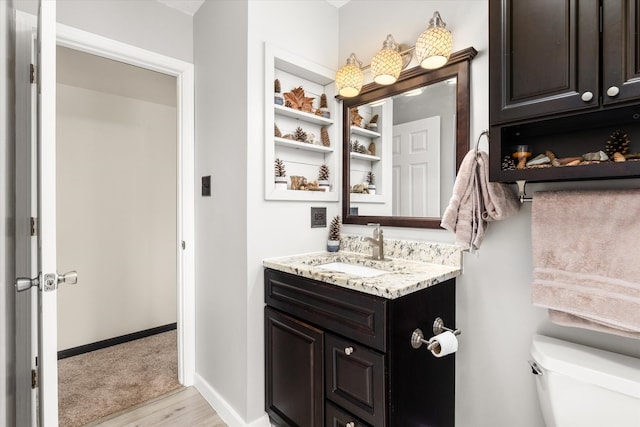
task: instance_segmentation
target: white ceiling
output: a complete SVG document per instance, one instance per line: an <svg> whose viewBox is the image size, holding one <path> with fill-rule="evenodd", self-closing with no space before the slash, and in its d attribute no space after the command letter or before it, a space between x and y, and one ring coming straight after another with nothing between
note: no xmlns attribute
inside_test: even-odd
<svg viewBox="0 0 640 427"><path fill-rule="evenodd" d="M159 2L167 6L178 10L188 15L193 16L197 11L201 7L205 0L156 0ZM340 8L346 4L351 0L325 0L330 4L337 8Z"/></svg>

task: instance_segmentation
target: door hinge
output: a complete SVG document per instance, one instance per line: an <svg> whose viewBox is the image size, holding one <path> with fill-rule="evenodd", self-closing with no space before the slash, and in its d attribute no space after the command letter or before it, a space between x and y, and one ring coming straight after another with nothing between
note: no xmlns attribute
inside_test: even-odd
<svg viewBox="0 0 640 427"><path fill-rule="evenodd" d="M30 83L32 83L32 84L36 82L36 77L35 68L34 64L30 64Z"/></svg>
<svg viewBox="0 0 640 427"><path fill-rule="evenodd" d="M32 389L34 389L38 387L38 380L37 371L36 369L32 369L31 372L31 385Z"/></svg>
<svg viewBox="0 0 640 427"><path fill-rule="evenodd" d="M32 236L36 236L37 234L37 220L35 217L31 217L30 220L30 235Z"/></svg>
<svg viewBox="0 0 640 427"><path fill-rule="evenodd" d="M185 250L186 248L186 242L184 241L182 241L181 244L182 249Z"/></svg>

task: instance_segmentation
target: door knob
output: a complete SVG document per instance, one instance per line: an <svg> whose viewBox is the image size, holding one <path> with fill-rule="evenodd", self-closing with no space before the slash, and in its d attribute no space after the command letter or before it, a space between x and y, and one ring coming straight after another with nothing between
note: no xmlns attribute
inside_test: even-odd
<svg viewBox="0 0 640 427"><path fill-rule="evenodd" d="M609 97L614 97L618 95L620 91L618 87L614 86L612 86L606 90L608 91L606 92Z"/></svg>
<svg viewBox="0 0 640 427"><path fill-rule="evenodd" d="M58 275L57 282L59 284L77 284L77 281L78 275L76 271L71 271L61 275Z"/></svg>
<svg viewBox="0 0 640 427"><path fill-rule="evenodd" d="M20 292L27 290L34 286L39 286L39 277L37 277L32 279L28 278L18 278L16 281L15 286L17 291Z"/></svg>
<svg viewBox="0 0 640 427"><path fill-rule="evenodd" d="M354 350L353 347L347 347L344 349L344 353L348 356L352 354Z"/></svg>

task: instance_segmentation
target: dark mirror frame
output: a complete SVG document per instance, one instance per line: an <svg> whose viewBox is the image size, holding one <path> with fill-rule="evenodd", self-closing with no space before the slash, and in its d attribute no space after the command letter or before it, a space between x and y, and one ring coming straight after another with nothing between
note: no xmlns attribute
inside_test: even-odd
<svg viewBox="0 0 640 427"><path fill-rule="evenodd" d="M434 70L425 70L418 66L404 71L400 75L397 81L393 85L383 86L373 83L365 85L358 96L352 98L336 97L342 101L343 152L342 197L342 222L346 224L362 224L377 223L381 225L399 227L428 228L435 228L440 229L441 218L431 217L368 216L358 216L350 215L350 185L349 181L350 171L350 108L370 103L376 100L389 97L417 88L452 78L457 78L456 107L457 111L456 120L456 141L455 145L456 171L458 170L464 157L470 149L470 61L478 54L474 47L470 47L451 54L449 61L445 66Z"/></svg>

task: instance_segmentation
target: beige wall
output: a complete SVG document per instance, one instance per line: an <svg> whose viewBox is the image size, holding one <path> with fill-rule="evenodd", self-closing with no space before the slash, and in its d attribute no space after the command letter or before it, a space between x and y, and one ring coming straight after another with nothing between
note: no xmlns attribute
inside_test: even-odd
<svg viewBox="0 0 640 427"><path fill-rule="evenodd" d="M57 113L58 219L58 271L78 270L78 286L62 285L58 293L58 349L66 349L170 323L176 322L176 169L177 159L176 132L175 79L103 59L89 64L77 59L78 55L59 48ZM108 68L112 70L112 85L93 82L86 75L98 75L96 69ZM121 89L128 84L139 87L131 96L124 96ZM145 93L155 94L151 100ZM157 96L168 92L169 96Z"/></svg>

